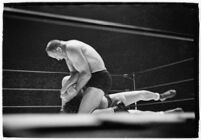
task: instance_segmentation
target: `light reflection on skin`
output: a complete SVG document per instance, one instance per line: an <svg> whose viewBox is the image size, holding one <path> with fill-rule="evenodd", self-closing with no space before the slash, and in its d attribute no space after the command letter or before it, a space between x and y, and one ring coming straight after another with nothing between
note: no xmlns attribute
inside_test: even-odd
<svg viewBox="0 0 201 140"><path fill-rule="evenodd" d="M55 51L53 52L48 52L48 56L52 57L53 58L58 60L59 61L64 59L64 56L60 53Z"/></svg>

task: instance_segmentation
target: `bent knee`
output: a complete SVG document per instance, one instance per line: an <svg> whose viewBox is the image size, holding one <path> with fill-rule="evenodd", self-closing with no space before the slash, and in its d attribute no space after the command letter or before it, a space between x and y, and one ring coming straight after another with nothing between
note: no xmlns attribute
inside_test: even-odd
<svg viewBox="0 0 201 140"><path fill-rule="evenodd" d="M97 115L95 114L100 114L102 112L99 110L95 110L90 114Z"/></svg>
<svg viewBox="0 0 201 140"><path fill-rule="evenodd" d="M99 94L103 94L104 95L105 94L103 90L99 88L93 87L88 87L86 90L87 93L92 93Z"/></svg>
<svg viewBox="0 0 201 140"><path fill-rule="evenodd" d="M145 94L151 91L145 90L141 90L140 93L143 94L143 93Z"/></svg>
<svg viewBox="0 0 201 140"><path fill-rule="evenodd" d="M89 87L89 89L88 87L84 93L79 109L78 113L91 113L98 108L99 108L101 101L104 95L104 94L105 93L100 90L96 88L93 88Z"/></svg>

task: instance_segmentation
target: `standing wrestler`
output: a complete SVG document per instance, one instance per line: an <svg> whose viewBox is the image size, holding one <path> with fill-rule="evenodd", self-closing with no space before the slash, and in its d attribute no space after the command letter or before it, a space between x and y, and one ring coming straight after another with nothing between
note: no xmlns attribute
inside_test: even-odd
<svg viewBox="0 0 201 140"><path fill-rule="evenodd" d="M111 87L112 81L111 82L111 77L109 73L106 68L103 60L96 50L89 45L83 42L76 40L63 41L59 40L52 40L47 44L46 51L48 55L49 56L58 60L62 60L63 59L66 61L68 68L70 72L70 78L61 89L62 105L63 105L68 102L72 99L83 89L84 89L83 97L80 104L78 111L78 113L92 113L99 106L104 95L108 93L108 91Z"/></svg>

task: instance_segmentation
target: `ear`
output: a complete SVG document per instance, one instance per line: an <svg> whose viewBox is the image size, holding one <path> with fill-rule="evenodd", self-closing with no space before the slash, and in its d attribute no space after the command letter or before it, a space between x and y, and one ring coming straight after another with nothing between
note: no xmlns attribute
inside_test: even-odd
<svg viewBox="0 0 201 140"><path fill-rule="evenodd" d="M56 50L58 52L62 52L62 49L59 47L57 47Z"/></svg>

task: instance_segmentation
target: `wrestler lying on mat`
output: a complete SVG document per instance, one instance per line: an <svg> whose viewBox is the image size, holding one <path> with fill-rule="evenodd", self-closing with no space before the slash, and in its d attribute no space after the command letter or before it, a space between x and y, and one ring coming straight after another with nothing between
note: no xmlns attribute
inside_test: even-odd
<svg viewBox="0 0 201 140"><path fill-rule="evenodd" d="M71 101L72 103L74 98L75 100L81 92L82 90L83 96L81 99L79 107L77 113L94 113L106 108L111 112L121 111L122 106L126 106L139 100L153 100L151 99L158 100L164 100L171 97L175 95L175 90L171 90L164 93L165 94L160 94L147 91L136 91L130 92L118 93L114 95L107 95L111 87L112 83L111 75L106 68L103 60L99 54L94 48L87 44L83 42L76 40L63 41L59 40L53 40L48 42L46 49L47 54L51 57L60 60L64 59L67 65L70 72L70 78L66 81L62 87L61 92L62 102L62 106L67 105ZM117 104L112 102L116 102L117 100L121 101ZM111 108L112 106L116 106L115 109Z"/></svg>
<svg viewBox="0 0 201 140"><path fill-rule="evenodd" d="M108 95L103 96L103 97L100 103L96 109L92 112L93 114L106 113L123 112L127 112L128 110L129 109L125 106L129 106L129 105L139 101L148 101L152 100L159 101L157 100L163 101L169 98L171 98L175 96L176 95L176 91L174 90L169 90L161 94L145 90L141 90L139 91L131 91L116 93ZM62 93L61 92L62 105L61 110L62 112L71 113L77 113L79 109L81 100L82 100L84 92L85 91L81 90L80 93L78 93L75 98L69 101L70 100L66 99L69 95L68 92ZM62 83L62 88L68 80L69 80L70 76L67 76L63 78ZM166 111L164 112L169 113L173 111L180 111L182 110L178 108L177 110L171 110ZM150 111L144 111L147 113L153 113ZM140 111L134 112L137 113L141 113ZM73 84L73 86L76 86L76 84Z"/></svg>

